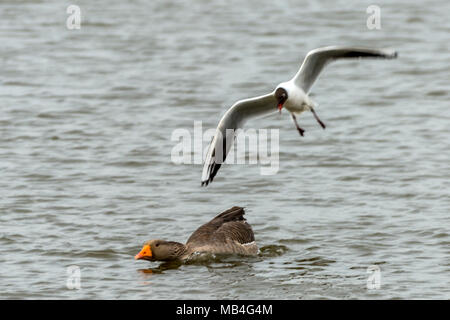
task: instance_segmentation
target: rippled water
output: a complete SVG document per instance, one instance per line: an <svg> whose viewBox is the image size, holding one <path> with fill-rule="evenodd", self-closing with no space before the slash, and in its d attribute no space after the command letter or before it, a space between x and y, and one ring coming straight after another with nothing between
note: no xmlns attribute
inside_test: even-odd
<svg viewBox="0 0 450 320"><path fill-rule="evenodd" d="M1 71L0 154L0 298L127 299L197 299L224 298L333 299L450 298L450 238L449 234L450 120L448 76L450 72L448 1L429 1L425 6L407 1L377 1L381 9L381 30L369 30L366 25L368 1L259 1L212 3L208 1L76 1L82 12L81 30L66 29L66 1L1 1L0 6ZM323 132L310 114L301 117L307 136L300 138L287 113L249 122L249 127L280 128L280 171L274 176L261 176L257 165L224 165L212 186L200 188L201 164L178 165L171 162L172 133L175 128L193 129L193 120L202 120L204 128L213 128L226 109L238 99L266 93L294 74L307 51L320 46L337 44L396 48L400 54L398 60L346 61L329 66L315 85L311 97L320 104L318 112L328 127ZM177 266L133 260L145 239L160 238L184 242L195 228L233 205L246 206L248 222L253 226L262 254L253 258L233 257ZM81 290L67 289L67 267L75 265L81 269ZM381 270L381 287L377 290L367 290L368 266L378 265Z"/></svg>

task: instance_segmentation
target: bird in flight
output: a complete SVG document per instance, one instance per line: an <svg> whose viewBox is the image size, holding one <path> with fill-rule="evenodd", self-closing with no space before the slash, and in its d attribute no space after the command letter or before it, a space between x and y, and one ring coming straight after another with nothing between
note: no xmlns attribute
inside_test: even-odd
<svg viewBox="0 0 450 320"><path fill-rule="evenodd" d="M300 135L304 135L305 130L300 127L296 117L305 111L310 111L323 129L326 127L317 114L315 110L316 105L308 95L309 91L322 70L330 62L340 59L363 58L375 58L392 59L397 57L397 52L389 49L380 49L356 47L330 46L312 50L306 56L299 70L291 80L279 84L274 91L268 94L256 97L240 100L231 106L221 119L209 147L204 163L201 180L202 186L206 186L212 182L225 159L236 137L236 130L242 127L248 119L265 115L277 111L281 112L283 107L290 112L296 128Z"/></svg>

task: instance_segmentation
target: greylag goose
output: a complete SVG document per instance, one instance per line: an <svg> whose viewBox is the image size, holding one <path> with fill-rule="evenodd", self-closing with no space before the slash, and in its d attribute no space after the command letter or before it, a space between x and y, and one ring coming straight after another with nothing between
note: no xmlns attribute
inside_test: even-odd
<svg viewBox="0 0 450 320"><path fill-rule="evenodd" d="M136 260L144 259L150 261L170 261L179 260L183 261L187 259L197 252L205 252L215 254L230 254L255 255L259 252L255 240L253 230L244 217L245 212L243 207L234 206L218 215L210 221L197 229L189 238L185 244L172 241L167 241L156 239L145 242L141 251L135 257Z"/></svg>

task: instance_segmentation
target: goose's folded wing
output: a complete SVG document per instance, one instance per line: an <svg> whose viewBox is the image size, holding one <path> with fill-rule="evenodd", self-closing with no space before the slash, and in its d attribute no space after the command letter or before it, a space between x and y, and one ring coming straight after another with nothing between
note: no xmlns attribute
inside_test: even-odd
<svg viewBox="0 0 450 320"><path fill-rule="evenodd" d="M220 228L225 224L229 222L236 221L245 221L244 217L245 213L244 208L236 206L235 206L219 214L207 223L206 223L201 226L191 235L187 241L187 243L204 243L209 241L216 231Z"/></svg>
<svg viewBox="0 0 450 320"><path fill-rule="evenodd" d="M245 121L251 118L265 115L269 113L277 111L277 101L273 92L266 95L238 101L227 111L220 121L217 128L206 155L201 178L202 186L207 185L213 180L221 166L225 162L226 157L232 146L236 135L236 130L240 128L244 125Z"/></svg>
<svg viewBox="0 0 450 320"><path fill-rule="evenodd" d="M230 242L236 242L242 244L247 244L255 241L253 230L244 217L245 213L244 208L235 206L218 215L210 221L197 229L190 237L187 242L188 245L195 247L199 247L207 245L224 245Z"/></svg>
<svg viewBox="0 0 450 320"><path fill-rule="evenodd" d="M252 229L250 225L245 220L239 221L233 221L225 223L219 228L217 230L214 234L214 239L219 242L225 242L232 241L236 242L240 244L248 244L255 241L254 234Z"/></svg>
<svg viewBox="0 0 450 320"><path fill-rule="evenodd" d="M351 47L331 46L316 49L309 52L303 62L298 72L294 77L294 81L296 85L302 88L305 93L308 93L324 66L330 62L339 59L362 58L378 58L391 59L397 57L397 53L395 51L388 49L378 49L359 47Z"/></svg>

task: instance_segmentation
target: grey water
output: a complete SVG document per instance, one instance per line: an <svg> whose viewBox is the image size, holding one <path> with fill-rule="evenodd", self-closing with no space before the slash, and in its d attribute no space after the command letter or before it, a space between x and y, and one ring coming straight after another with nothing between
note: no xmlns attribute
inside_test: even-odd
<svg viewBox="0 0 450 320"><path fill-rule="evenodd" d="M0 8L0 299L450 299L450 110L449 105L450 43L449 1L379 1L381 28L368 29L366 10L374 1L205 1L64 1L2 0ZM400 56L395 60L340 61L328 66L315 84L310 95L319 104L317 111L328 128L322 131L310 113L299 117L306 137L300 137L286 111L247 123L252 128L279 129L279 171L274 175L261 175L259 164L224 165L210 187L200 187L201 164L176 164L171 158L173 131L180 128L193 132L194 121L202 121L203 129L214 128L222 115L237 100L267 93L295 74L307 51L326 45L355 45L396 49ZM133 259L145 240L158 238L183 242L199 226L233 205L245 206L247 220L252 226L262 253L252 258L234 257L172 267ZM77 4L81 10L81 29L67 29L68 5ZM378 286L368 288L368 281L376 276Z"/></svg>

